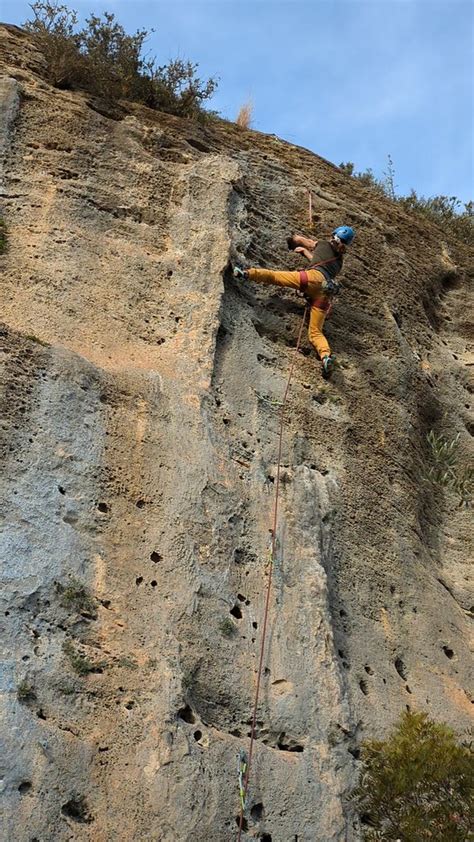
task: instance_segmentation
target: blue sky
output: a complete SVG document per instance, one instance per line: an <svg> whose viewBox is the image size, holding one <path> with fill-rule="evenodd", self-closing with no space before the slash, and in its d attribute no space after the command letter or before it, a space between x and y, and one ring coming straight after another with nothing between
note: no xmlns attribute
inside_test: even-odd
<svg viewBox="0 0 474 842"><path fill-rule="evenodd" d="M167 3L160 0L69 0L82 18L91 12L112 11L129 32L142 27L156 30L149 40L149 50L162 63L178 55L198 63L201 77L218 76L220 81L212 106L226 117L234 120L242 103L253 101L253 127L310 149L333 162L354 161L357 171L371 167L379 177L387 167L387 155L393 158L397 193L406 194L413 186L420 195L455 195L464 201L474 198L473 146L474 10L473 0L176 0ZM28 3L21 0L0 0L0 20L19 24L31 15Z"/></svg>

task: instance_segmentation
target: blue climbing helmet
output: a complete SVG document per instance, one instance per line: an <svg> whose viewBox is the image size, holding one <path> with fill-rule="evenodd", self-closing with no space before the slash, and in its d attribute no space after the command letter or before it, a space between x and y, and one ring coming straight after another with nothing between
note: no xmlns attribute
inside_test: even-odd
<svg viewBox="0 0 474 842"><path fill-rule="evenodd" d="M344 225L336 228L332 233L333 236L338 238L340 241L346 245L350 245L355 237L355 232L350 226Z"/></svg>

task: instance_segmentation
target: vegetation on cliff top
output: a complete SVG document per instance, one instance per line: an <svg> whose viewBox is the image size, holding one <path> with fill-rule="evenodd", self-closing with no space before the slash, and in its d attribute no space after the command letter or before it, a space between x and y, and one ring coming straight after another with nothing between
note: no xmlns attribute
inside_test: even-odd
<svg viewBox="0 0 474 842"><path fill-rule="evenodd" d="M361 172L355 172L355 166L353 162L340 163L339 168L348 175L356 179L365 186L397 203L406 210L426 218L443 228L446 235L451 235L456 239L467 244L474 245L474 201L463 203L455 196L450 197L442 195L427 198L419 196L413 188L408 196L399 196L396 191L395 171L392 159L389 154L387 168L382 178L377 178L371 168Z"/></svg>
<svg viewBox="0 0 474 842"><path fill-rule="evenodd" d="M453 731L445 725L431 721L425 713L405 712L393 733L386 741L369 741L364 745L362 754L363 768L360 784L354 795L364 828L364 837L368 840L400 840L406 842L429 840L433 842L465 842L474 824L473 799L474 768L472 746L459 743Z"/></svg>
<svg viewBox="0 0 474 842"><path fill-rule="evenodd" d="M83 89L97 96L115 100L126 99L142 102L151 108L186 117L198 118L204 114L203 103L211 97L218 85L214 77L203 81L197 75L198 65L184 59L175 59L164 65L158 65L155 58L148 58L143 51L146 40L150 33L143 28L130 36L117 21L113 13L105 12L102 17L91 14L82 29L78 28L78 17L75 11L53 0L53 2L34 2L31 7L35 17L24 24L26 30L32 33L47 62L47 78L54 86L64 89Z"/></svg>

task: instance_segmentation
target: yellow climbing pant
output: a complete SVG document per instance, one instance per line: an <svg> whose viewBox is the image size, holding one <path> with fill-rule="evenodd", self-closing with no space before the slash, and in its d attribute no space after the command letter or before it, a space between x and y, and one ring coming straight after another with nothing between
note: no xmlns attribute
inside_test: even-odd
<svg viewBox="0 0 474 842"><path fill-rule="evenodd" d="M315 269L306 271L308 282L306 293L311 302L310 322L308 333L309 339L320 359L331 353L327 340L322 331L330 298L320 289L325 277L322 272ZM247 269L249 279L259 283L281 286L299 290L301 276L299 271L285 272L254 268Z"/></svg>

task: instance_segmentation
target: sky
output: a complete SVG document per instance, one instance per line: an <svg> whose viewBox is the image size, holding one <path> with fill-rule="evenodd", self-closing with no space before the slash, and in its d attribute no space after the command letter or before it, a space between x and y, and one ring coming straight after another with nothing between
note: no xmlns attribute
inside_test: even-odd
<svg viewBox="0 0 474 842"><path fill-rule="evenodd" d="M309 149L336 164L352 161L357 172L370 168L382 178L392 157L397 194L407 195L413 187L420 196L453 195L466 202L474 198L474 0L166 0L62 0L84 19L91 12L112 11L129 33L139 28L155 29L146 46L162 65L175 56L197 62L201 78L218 77L220 84L210 106L227 118L235 119L241 106L251 100L253 107L252 127ZM32 13L24 0L0 0L0 20L21 25Z"/></svg>

